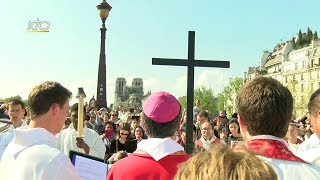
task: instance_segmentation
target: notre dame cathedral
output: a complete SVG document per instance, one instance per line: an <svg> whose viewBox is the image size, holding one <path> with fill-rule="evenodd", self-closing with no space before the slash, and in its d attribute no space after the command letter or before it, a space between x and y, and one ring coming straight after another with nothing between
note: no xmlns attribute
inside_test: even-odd
<svg viewBox="0 0 320 180"><path fill-rule="evenodd" d="M144 95L143 84L143 80L140 78L134 78L132 81L131 86L127 86L127 82L125 78L120 77L116 79L115 88L115 101L112 107L114 111L117 107L122 106L126 109L133 107L136 111L140 111L142 108L142 104L147 97L151 94L151 91L149 91L145 94Z"/></svg>

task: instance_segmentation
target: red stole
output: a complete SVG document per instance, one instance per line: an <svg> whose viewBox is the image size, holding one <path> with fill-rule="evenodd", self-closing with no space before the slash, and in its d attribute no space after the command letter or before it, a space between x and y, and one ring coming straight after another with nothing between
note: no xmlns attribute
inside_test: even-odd
<svg viewBox="0 0 320 180"><path fill-rule="evenodd" d="M268 158L272 158L276 159L292 161L306 163L308 163L293 154L283 142L277 140L265 139L255 139L248 142L248 146L249 150L260 155Z"/></svg>

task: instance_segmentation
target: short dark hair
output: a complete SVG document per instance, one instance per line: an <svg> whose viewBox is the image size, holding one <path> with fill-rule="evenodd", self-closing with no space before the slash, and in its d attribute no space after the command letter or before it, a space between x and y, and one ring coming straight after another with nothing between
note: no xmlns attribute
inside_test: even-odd
<svg viewBox="0 0 320 180"><path fill-rule="evenodd" d="M187 122L183 122L180 129L181 132L187 132ZM192 127L193 127L193 132L196 132L196 128L194 124Z"/></svg>
<svg viewBox="0 0 320 180"><path fill-rule="evenodd" d="M178 115L176 115L178 116L171 121L166 123L160 123L156 122L149 118L143 113L142 114L142 122L144 125L146 132L147 135L153 138L164 138L173 136L177 130L177 128L179 125L179 124L181 117L181 112ZM181 110L180 108L180 112Z"/></svg>
<svg viewBox="0 0 320 180"><path fill-rule="evenodd" d="M145 130L140 126L138 126L134 129L133 134L134 132L134 136L135 138L135 133L136 129L140 128L142 131L142 135L143 133L142 137L143 139L147 139L147 137L145 133Z"/></svg>
<svg viewBox="0 0 320 180"><path fill-rule="evenodd" d="M7 109L8 110L11 105L21 105L22 109L25 110L25 106L23 102L19 99L13 99L8 102L6 107Z"/></svg>
<svg viewBox="0 0 320 180"><path fill-rule="evenodd" d="M313 114L311 115L316 116L318 111L319 111L320 107L320 89L319 89L315 91L311 96L309 100L308 106L308 110L310 114Z"/></svg>
<svg viewBox="0 0 320 180"><path fill-rule="evenodd" d="M238 125L239 127L239 123L237 118L231 118L229 122L228 121L228 125L234 123Z"/></svg>
<svg viewBox="0 0 320 180"><path fill-rule="evenodd" d="M129 135L125 138L128 140L132 139L131 138L130 128L130 124L126 122L120 122L119 127L118 125L118 129L117 136L120 137L120 130L127 131L129 132Z"/></svg>
<svg viewBox="0 0 320 180"><path fill-rule="evenodd" d="M112 126L113 128L114 133L116 131L116 127L115 123L111 121L108 121L104 123L104 130L105 128L108 124Z"/></svg>
<svg viewBox="0 0 320 180"><path fill-rule="evenodd" d="M236 106L238 114L241 116L244 123L247 127L249 134L253 136L256 135L263 135L261 134L271 135L282 138L286 135L289 123L291 119L293 107L293 98L290 92L287 87L283 86L280 82L272 78L263 77L259 77L254 79L246 84L240 91L237 95L236 100Z"/></svg>
<svg viewBox="0 0 320 180"><path fill-rule="evenodd" d="M239 115L235 112L236 113L233 113L231 117L234 118L239 118L237 116Z"/></svg>
<svg viewBox="0 0 320 180"><path fill-rule="evenodd" d="M204 110L202 110L197 114L199 117L203 117L203 116L207 118L209 117L209 115L208 111Z"/></svg>
<svg viewBox="0 0 320 180"><path fill-rule="evenodd" d="M31 118L42 115L48 112L48 111L53 104L58 104L61 109L62 109L64 105L67 101L70 97L71 98L72 94L69 90L62 86L60 83L51 81L47 81L45 82L40 84L36 86L32 89L30 95L29 93L28 101Z"/></svg>
<svg viewBox="0 0 320 180"><path fill-rule="evenodd" d="M78 103L74 103L76 104L73 104L70 110L70 112L78 112ZM86 113L86 108L84 107L83 106L84 116L86 115L85 111Z"/></svg>
<svg viewBox="0 0 320 180"><path fill-rule="evenodd" d="M129 112L132 113L134 112L134 108L129 108Z"/></svg>

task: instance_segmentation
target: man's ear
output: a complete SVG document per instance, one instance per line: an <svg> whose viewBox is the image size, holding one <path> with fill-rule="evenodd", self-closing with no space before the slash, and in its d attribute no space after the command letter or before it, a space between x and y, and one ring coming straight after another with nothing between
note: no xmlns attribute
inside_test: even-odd
<svg viewBox="0 0 320 180"><path fill-rule="evenodd" d="M247 128L243 121L242 117L239 115L238 116L238 120L240 128L240 131L243 132L247 132Z"/></svg>
<svg viewBox="0 0 320 180"><path fill-rule="evenodd" d="M50 113L55 116L58 112L60 109L60 108L59 104L56 103L52 105L49 110Z"/></svg>

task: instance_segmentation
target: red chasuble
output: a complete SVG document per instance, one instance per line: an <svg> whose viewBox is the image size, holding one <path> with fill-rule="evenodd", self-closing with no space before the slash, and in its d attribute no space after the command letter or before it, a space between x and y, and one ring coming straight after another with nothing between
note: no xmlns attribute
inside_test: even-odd
<svg viewBox="0 0 320 180"><path fill-rule="evenodd" d="M181 151L174 153L164 157L158 161L155 161L150 155L146 154L142 154L136 152L112 165L111 169L107 176L107 180L155 180L153 179L162 180L169 180L173 179L177 171L178 165L179 164L187 160L189 157L185 152Z"/></svg>

